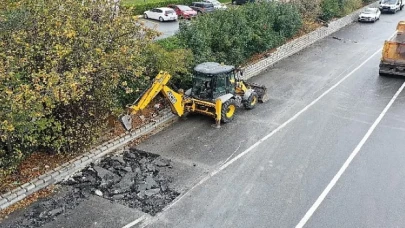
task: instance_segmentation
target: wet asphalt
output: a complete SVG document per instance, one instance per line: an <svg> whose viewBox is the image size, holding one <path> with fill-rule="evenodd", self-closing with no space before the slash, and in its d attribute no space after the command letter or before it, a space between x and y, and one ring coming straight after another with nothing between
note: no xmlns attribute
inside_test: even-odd
<svg viewBox="0 0 405 228"><path fill-rule="evenodd" d="M365 24L355 23L318 42L301 52L278 63L268 71L251 80L267 86L270 100L249 111L239 110L234 121L217 129L212 128L213 120L203 116L191 116L172 125L141 144L138 148L172 160L173 168L168 171L173 178L172 187L182 194L162 212L152 217L140 211L93 196L74 210L49 223L44 227L121 227L140 218L145 218L133 227L295 227L335 175L405 80L378 76L378 66L383 42L393 34L398 21L405 17L405 11L394 14L383 14L378 22ZM401 93L353 161L309 220L306 227L405 227L404 219L405 157L403 152L405 131L405 94ZM239 159L222 169L222 165L239 155L306 107L350 72L349 77L279 131L260 143ZM23 210L10 216L0 227L22 216Z"/></svg>
<svg viewBox="0 0 405 228"><path fill-rule="evenodd" d="M252 80L264 84L269 88L270 101L254 110L239 112L235 122L225 126L219 131L209 130L210 121L200 117L175 125L141 145L142 149L149 150L172 157L194 161L217 168L230 156L237 156L309 104L321 94L364 62L362 66L338 86L283 129L266 140L246 155L190 191L180 200L155 219L150 219L143 222L146 227L295 227L341 167L404 81L400 78L386 78L378 76L378 67L383 41L392 35L399 20L404 17L402 11L395 15L382 15L381 20L374 24L353 24L327 38L298 54L279 63L271 70ZM347 170L308 222L306 227L405 227L403 198L405 186L403 165L405 157L402 152L404 121L400 118L404 112L405 94L401 94ZM367 61L375 52L379 52Z"/></svg>

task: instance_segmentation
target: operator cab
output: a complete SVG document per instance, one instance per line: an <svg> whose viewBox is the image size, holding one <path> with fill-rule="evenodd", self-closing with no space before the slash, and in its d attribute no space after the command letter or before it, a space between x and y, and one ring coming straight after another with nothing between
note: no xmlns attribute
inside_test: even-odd
<svg viewBox="0 0 405 228"><path fill-rule="evenodd" d="M212 101L221 96L229 93L234 94L235 86L235 66L225 65L213 62L206 62L198 65L194 68L193 83L191 94L192 97L204 100L208 100Z"/></svg>

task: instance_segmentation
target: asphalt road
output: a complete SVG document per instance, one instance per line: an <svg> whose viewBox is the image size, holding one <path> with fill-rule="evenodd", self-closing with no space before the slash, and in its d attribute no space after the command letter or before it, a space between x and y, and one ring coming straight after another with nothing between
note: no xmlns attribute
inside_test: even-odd
<svg viewBox="0 0 405 228"><path fill-rule="evenodd" d="M403 15L401 11L398 15L383 15L380 21L374 24L354 24L333 35L341 40L330 37L296 55L281 62L268 72L253 79L268 86L271 100L267 103L250 112L240 112L235 121L218 131L209 128L210 121L203 117L197 117L175 125L141 145L141 148L180 160L189 161L213 167L214 171L189 191L178 201L155 219L146 219L137 225L151 227L295 227L315 202L360 142L403 83L403 79L378 77L378 65L383 41L393 34L396 25ZM403 163L405 158L402 152L404 122L401 117L405 112L404 96L402 92L341 177L308 221L307 227L405 227L403 216L405 208L403 201L405 188ZM287 121L304 108L308 108L269 138L260 140ZM245 155L224 167L223 162L241 154ZM343 81L319 100L317 98L346 76ZM256 143L256 147L249 150Z"/></svg>
<svg viewBox="0 0 405 228"><path fill-rule="evenodd" d="M303 51L280 62L267 72L255 77L252 81L267 85L270 100L251 111L240 110L232 123L223 125L219 130L211 127L213 119L202 116L191 116L186 120L182 120L150 138L137 147L144 150L159 154L174 161L173 175L175 180L173 186L183 194L161 213L152 217L133 209L110 203L96 197L69 214L49 223L44 227L122 227L129 223L136 227L296 227L310 209L314 209L305 222L305 227L404 227L405 157L403 152L405 131L405 95L403 91L394 101L394 97L405 80L401 78L378 77L378 66L383 42L393 34L398 21L404 17L404 11L393 15L382 15L381 20L373 24L363 24L355 23L320 41ZM333 185L331 181L349 158L350 162ZM9 220L17 218L22 212L16 212ZM314 204L320 196L323 200L314 208ZM390 101L392 106L384 112ZM328 186L330 191L322 197ZM355 153L359 145L363 146Z"/></svg>

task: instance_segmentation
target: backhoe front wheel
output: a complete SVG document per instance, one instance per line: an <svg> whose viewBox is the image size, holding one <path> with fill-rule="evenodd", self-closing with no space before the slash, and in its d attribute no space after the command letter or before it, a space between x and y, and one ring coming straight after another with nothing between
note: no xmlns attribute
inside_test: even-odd
<svg viewBox="0 0 405 228"><path fill-rule="evenodd" d="M259 97L258 99L258 94L256 92L252 92L246 101L245 100L244 107L247 109L253 109L256 105L258 103Z"/></svg>
<svg viewBox="0 0 405 228"><path fill-rule="evenodd" d="M236 110L236 106L237 108L236 102L234 99L230 99L222 104L221 115L221 120L223 123L227 123L232 121L234 118L234 117Z"/></svg>

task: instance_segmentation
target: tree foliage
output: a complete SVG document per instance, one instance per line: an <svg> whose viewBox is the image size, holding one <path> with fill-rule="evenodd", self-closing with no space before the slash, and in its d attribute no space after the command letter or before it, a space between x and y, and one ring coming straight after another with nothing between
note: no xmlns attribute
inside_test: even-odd
<svg viewBox="0 0 405 228"><path fill-rule="evenodd" d="M321 12L320 18L325 21L328 21L336 17L342 17L347 15L358 9L362 6L363 3L367 3L367 0L322 0L321 4L322 14Z"/></svg>
<svg viewBox="0 0 405 228"><path fill-rule="evenodd" d="M229 64L241 64L253 55L273 48L281 44L287 39L292 37L301 27L302 23L300 14L297 8L291 4L263 3L255 3L232 9L225 11L218 11L211 14L200 17L192 23L181 23L178 37L186 47L192 50L196 62L212 61L223 62Z"/></svg>
<svg viewBox="0 0 405 228"><path fill-rule="evenodd" d="M122 85L122 74L135 80L141 78L145 69L145 58L143 54L156 34L143 26L125 10L121 10L118 15L108 0L82 1L72 0L5 0L0 11L0 129L1 133L0 160L0 167L9 167L34 150L45 149L52 151L76 151L87 147L97 138L104 125L104 118L120 108L117 93L118 88L125 92L130 92L131 88Z"/></svg>

